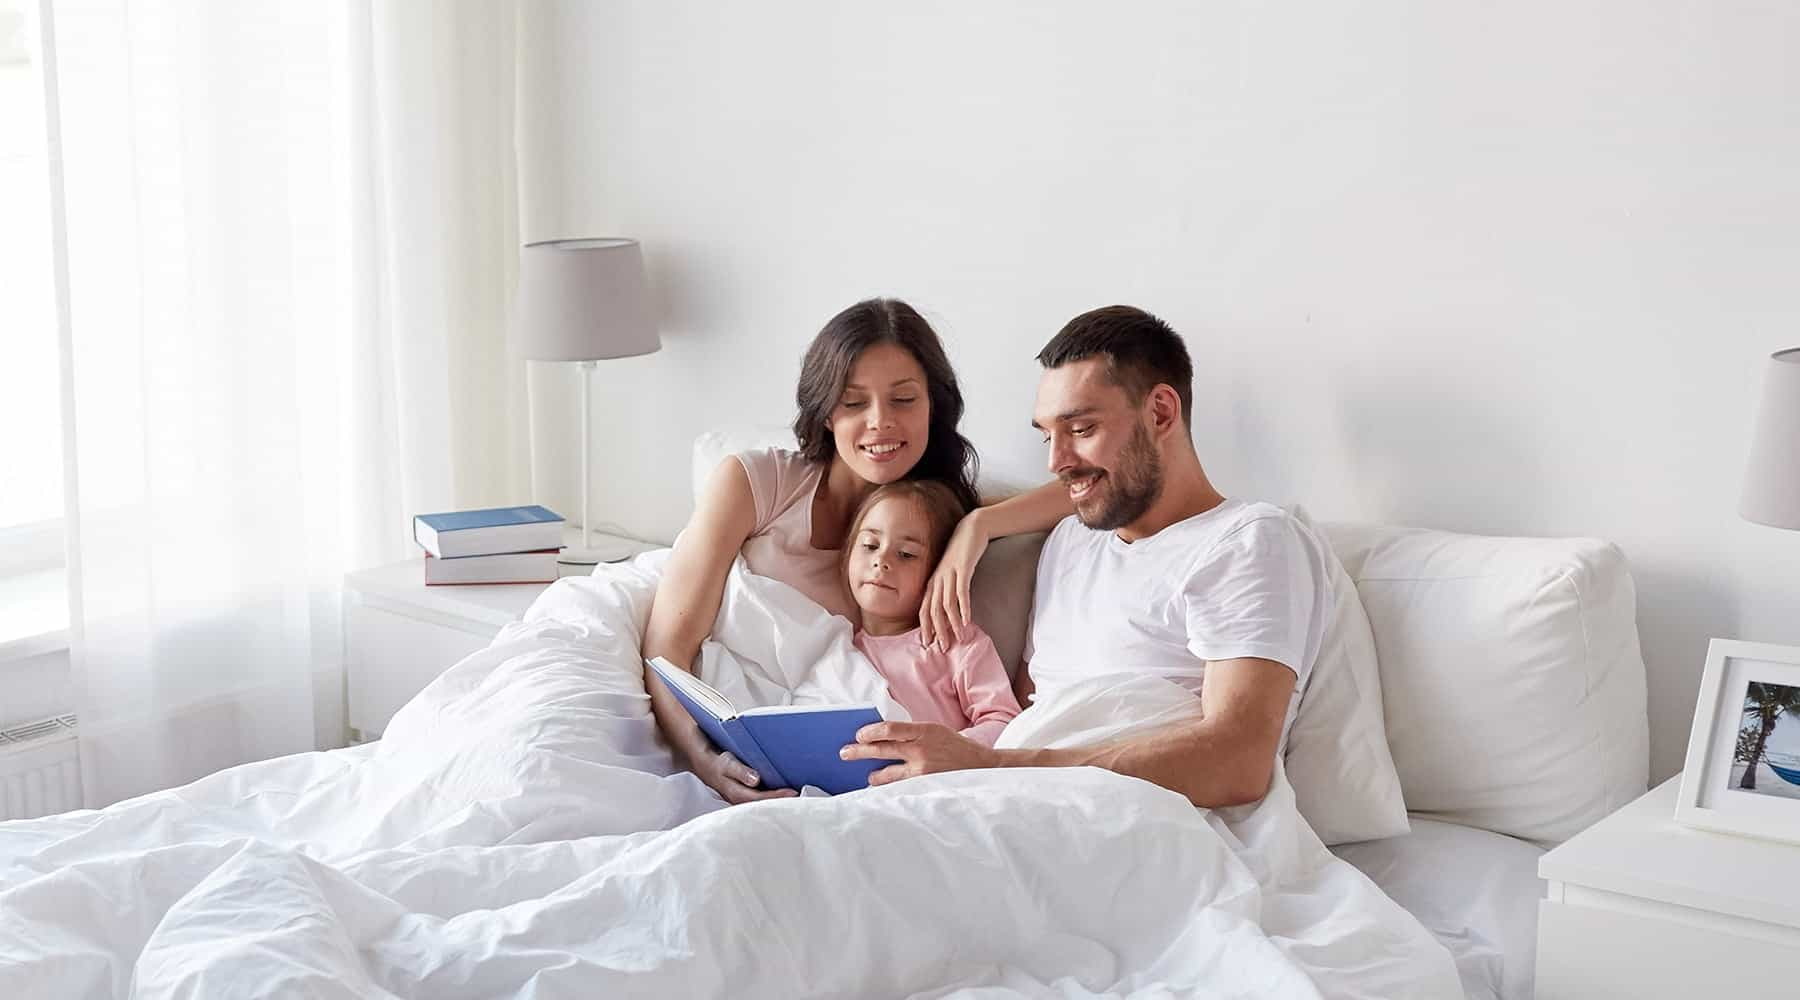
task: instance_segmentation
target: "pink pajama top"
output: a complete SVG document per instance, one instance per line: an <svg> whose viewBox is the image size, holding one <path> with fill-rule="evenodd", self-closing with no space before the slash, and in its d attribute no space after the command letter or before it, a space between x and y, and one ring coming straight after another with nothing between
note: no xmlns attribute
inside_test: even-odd
<svg viewBox="0 0 1800 1000"><path fill-rule="evenodd" d="M1021 711L1005 669L989 636L977 626L970 626L970 636L940 652L922 646L917 628L893 636L875 636L858 630L853 641L887 680L890 694L909 711L915 721L940 723L991 747L1004 726Z"/></svg>

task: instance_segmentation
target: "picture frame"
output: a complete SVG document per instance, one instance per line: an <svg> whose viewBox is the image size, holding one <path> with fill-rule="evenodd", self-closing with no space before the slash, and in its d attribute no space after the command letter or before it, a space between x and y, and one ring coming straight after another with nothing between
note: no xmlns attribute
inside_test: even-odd
<svg viewBox="0 0 1800 1000"><path fill-rule="evenodd" d="M1679 825L1800 844L1800 647L1717 639L1709 644L1674 818Z"/></svg>

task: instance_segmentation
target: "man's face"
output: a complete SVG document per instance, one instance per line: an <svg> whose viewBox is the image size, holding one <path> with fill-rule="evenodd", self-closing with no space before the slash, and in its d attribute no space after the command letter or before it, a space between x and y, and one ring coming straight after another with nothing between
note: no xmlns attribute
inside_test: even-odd
<svg viewBox="0 0 1800 1000"><path fill-rule="evenodd" d="M1097 530L1116 530L1141 518L1161 492L1163 477L1160 455L1141 406L1133 405L1124 389L1107 379L1104 358L1091 358L1047 370L1041 375L1032 425L1044 433L1048 451L1048 468L1065 486L1082 524Z"/></svg>

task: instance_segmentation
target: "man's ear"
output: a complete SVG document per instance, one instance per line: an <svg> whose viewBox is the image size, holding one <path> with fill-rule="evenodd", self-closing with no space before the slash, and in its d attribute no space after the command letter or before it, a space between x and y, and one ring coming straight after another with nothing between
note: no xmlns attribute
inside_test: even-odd
<svg viewBox="0 0 1800 1000"><path fill-rule="evenodd" d="M1147 396L1147 402L1153 436L1160 438L1170 432L1185 434L1180 398L1172 387L1165 383L1158 383L1152 387Z"/></svg>

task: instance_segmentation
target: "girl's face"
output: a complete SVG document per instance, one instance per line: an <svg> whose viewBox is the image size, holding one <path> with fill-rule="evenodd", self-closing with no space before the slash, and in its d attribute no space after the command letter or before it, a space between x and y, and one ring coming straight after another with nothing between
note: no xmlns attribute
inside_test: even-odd
<svg viewBox="0 0 1800 1000"><path fill-rule="evenodd" d="M843 392L831 415L831 429L839 456L862 480L879 485L901 480L923 456L929 436L930 408L925 372L913 355L898 344L880 343L863 350L852 366Z"/></svg>
<svg viewBox="0 0 1800 1000"><path fill-rule="evenodd" d="M863 518L847 561L847 582L858 605L868 614L891 620L917 618L932 561L930 547L931 525L928 515L915 503L901 496L879 499Z"/></svg>

